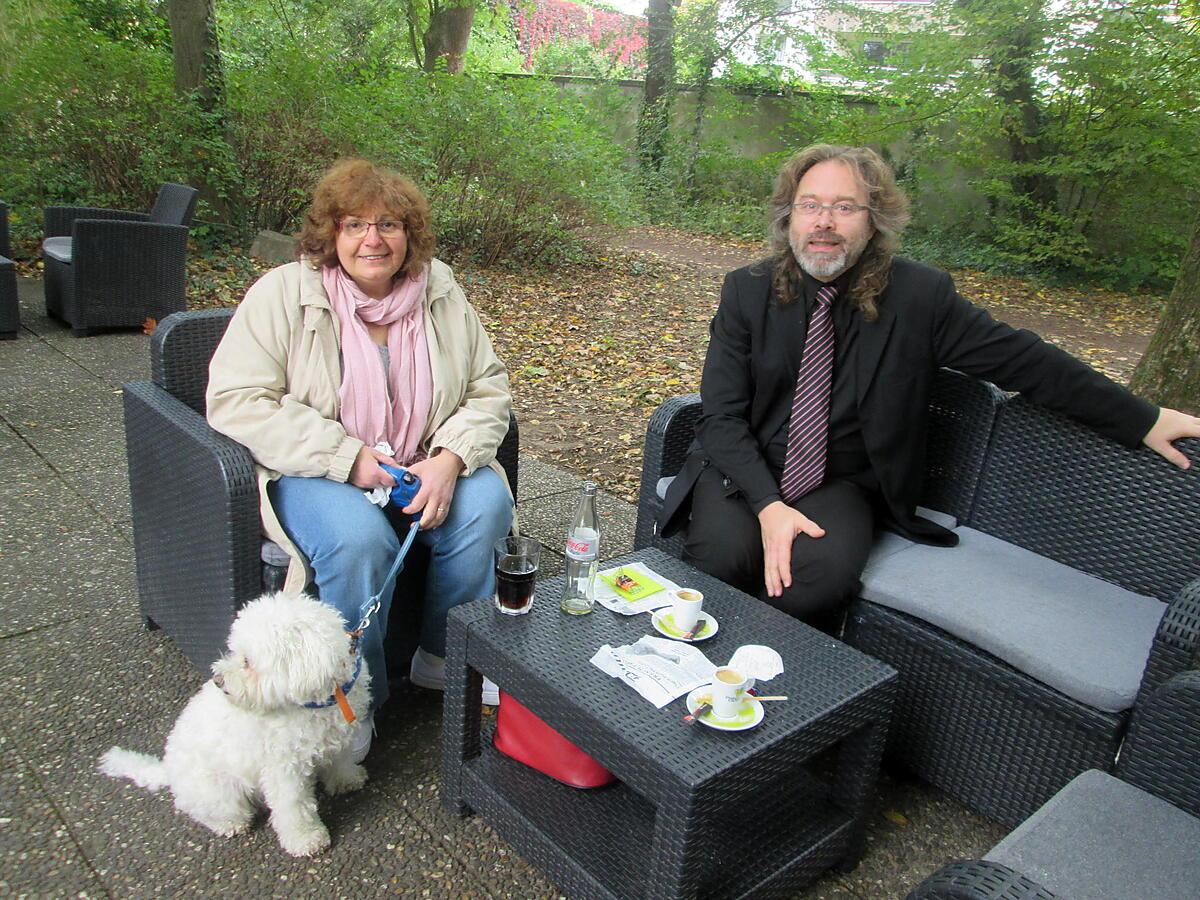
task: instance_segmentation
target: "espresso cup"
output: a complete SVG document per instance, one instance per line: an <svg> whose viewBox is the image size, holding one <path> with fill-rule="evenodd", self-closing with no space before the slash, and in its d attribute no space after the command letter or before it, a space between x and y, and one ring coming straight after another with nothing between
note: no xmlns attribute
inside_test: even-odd
<svg viewBox="0 0 1200 900"><path fill-rule="evenodd" d="M700 618L703 602L703 594L696 590L688 588L682 588L671 591L669 595L672 602L672 621L676 629L686 634L695 628Z"/></svg>
<svg viewBox="0 0 1200 900"><path fill-rule="evenodd" d="M753 685L754 681L739 670L726 666L715 669L711 687L712 695L712 713L715 717L723 719L732 719L737 717L741 711L746 693Z"/></svg>

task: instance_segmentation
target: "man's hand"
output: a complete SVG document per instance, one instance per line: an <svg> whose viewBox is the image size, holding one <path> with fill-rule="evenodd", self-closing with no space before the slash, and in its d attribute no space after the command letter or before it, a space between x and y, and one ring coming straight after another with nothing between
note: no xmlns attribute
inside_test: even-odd
<svg viewBox="0 0 1200 900"><path fill-rule="evenodd" d="M1143 439L1144 444L1174 464L1183 469L1189 469L1192 463L1187 456L1173 446L1172 441L1186 437L1200 437L1200 419L1173 409L1162 407L1159 411L1158 419Z"/></svg>
<svg viewBox="0 0 1200 900"><path fill-rule="evenodd" d="M442 524L447 517L459 474L466 468L463 460L453 452L443 448L436 454L408 467L409 471L421 479L421 487L411 503L402 509L407 515L422 511L420 526L422 530L429 530Z"/></svg>
<svg viewBox="0 0 1200 900"><path fill-rule="evenodd" d="M792 580L790 565L793 541L801 533L813 538L820 538L826 533L819 525L781 501L774 501L758 513L761 530L764 553L764 573L768 597L780 597L783 589L791 586Z"/></svg>
<svg viewBox="0 0 1200 900"><path fill-rule="evenodd" d="M390 488L395 485L395 479L387 472L380 467L380 463L395 466L400 465L395 459L364 444L360 449L356 457L347 480L351 484L364 490L370 490L380 486Z"/></svg>

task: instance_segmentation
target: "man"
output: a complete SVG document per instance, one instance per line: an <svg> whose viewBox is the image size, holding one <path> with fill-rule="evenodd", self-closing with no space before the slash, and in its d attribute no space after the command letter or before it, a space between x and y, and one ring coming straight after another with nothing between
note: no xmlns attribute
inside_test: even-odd
<svg viewBox="0 0 1200 900"><path fill-rule="evenodd" d="M1032 333L1001 324L960 296L946 273L893 255L908 219L907 202L887 164L870 149L813 145L789 160L780 172L772 202L772 258L728 274L714 320L701 384L702 412L691 454L667 493L659 530L666 537L689 520L684 558L699 568L806 621L831 630L859 585L877 519L917 542L954 545L954 533L916 516L930 390L938 367L947 366L986 379L1063 413L1130 447L1142 442L1184 469L1191 463L1170 441L1200 434L1200 419L1173 410L1156 408Z"/></svg>

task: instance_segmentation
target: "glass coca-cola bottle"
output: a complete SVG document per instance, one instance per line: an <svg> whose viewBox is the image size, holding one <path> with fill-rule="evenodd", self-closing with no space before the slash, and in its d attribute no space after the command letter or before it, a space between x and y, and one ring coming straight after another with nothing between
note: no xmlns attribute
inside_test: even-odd
<svg viewBox="0 0 1200 900"><path fill-rule="evenodd" d="M600 540L599 522L596 509L597 484L585 481L576 511L567 529L566 544L566 584L560 605L563 611L573 615L583 615L592 611L595 603L594 583L596 574Z"/></svg>

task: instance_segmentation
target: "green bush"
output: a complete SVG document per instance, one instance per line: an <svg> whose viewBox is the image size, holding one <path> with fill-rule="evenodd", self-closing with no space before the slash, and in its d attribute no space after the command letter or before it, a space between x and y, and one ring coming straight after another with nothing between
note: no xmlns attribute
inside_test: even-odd
<svg viewBox="0 0 1200 900"><path fill-rule="evenodd" d="M203 123L190 105L178 101L173 94L171 60L163 51L111 40L68 16L46 19L18 36L19 55L11 61L0 89L0 193L16 209L17 239L27 238L40 231L42 207L55 204L93 205L147 210L163 180L186 181L198 165L219 157L204 138Z"/></svg>
<svg viewBox="0 0 1200 900"><path fill-rule="evenodd" d="M569 233L587 222L612 220L627 212L634 201L623 153L584 104L541 79L432 75L400 70L365 97L361 89L350 86L332 108L328 128L334 143L350 145L367 157L388 163L412 176L429 194L441 242L448 252L490 265L498 262L549 263L577 248Z"/></svg>
<svg viewBox="0 0 1200 900"><path fill-rule="evenodd" d="M41 206L59 203L145 209L163 180L213 184L224 197L231 226L295 231L317 177L337 157L358 153L404 171L429 193L444 252L485 262L544 263L579 254L579 243L571 234L582 224L625 216L634 203L626 158L593 109L541 79L431 75L396 67L367 76L358 67L347 70L315 47L272 41L258 32L254 44L231 54L226 70L226 112L222 122L207 121L196 106L174 96L170 53L142 41L116 41L69 15L41 21L26 37L0 91L0 195L13 205L16 237L39 230Z"/></svg>
<svg viewBox="0 0 1200 900"><path fill-rule="evenodd" d="M341 86L330 78L335 74L329 65L317 62L318 55L276 53L246 68L226 71L230 131L241 187L236 206L242 220L256 229L263 228L284 232L298 231L302 212L308 204L313 186L325 168L337 157L354 151L351 143L338 144L328 133L327 121L331 105L337 102Z"/></svg>
<svg viewBox="0 0 1200 900"><path fill-rule="evenodd" d="M582 39L573 41L546 43L533 53L533 69L540 74L585 76L599 78L616 79L632 77L632 68L592 45L589 40Z"/></svg>

